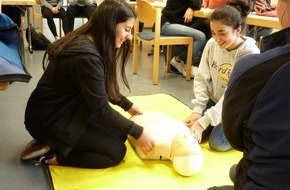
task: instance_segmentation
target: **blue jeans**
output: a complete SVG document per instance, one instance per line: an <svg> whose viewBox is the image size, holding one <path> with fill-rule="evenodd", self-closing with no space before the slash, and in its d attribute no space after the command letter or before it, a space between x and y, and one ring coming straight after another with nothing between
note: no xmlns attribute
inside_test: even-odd
<svg viewBox="0 0 290 190"><path fill-rule="evenodd" d="M177 24L172 24L168 22L166 22L161 28L161 35L168 36L189 36L193 37L194 42L193 46L193 50L192 55L193 55L192 60L196 60L195 59L201 51L202 52L206 42L206 37L204 33L203 32L185 25ZM183 50L178 56L185 62L186 62L187 54L187 50Z"/></svg>
<svg viewBox="0 0 290 190"><path fill-rule="evenodd" d="M224 134L223 129L222 123L219 123L219 124L215 126L210 134L209 139L209 145L212 150L223 152L223 151L227 151L232 149L231 145L229 144ZM207 109L215 105L215 104L216 103L211 100L209 100L209 101L206 108ZM206 111L205 109L204 113Z"/></svg>

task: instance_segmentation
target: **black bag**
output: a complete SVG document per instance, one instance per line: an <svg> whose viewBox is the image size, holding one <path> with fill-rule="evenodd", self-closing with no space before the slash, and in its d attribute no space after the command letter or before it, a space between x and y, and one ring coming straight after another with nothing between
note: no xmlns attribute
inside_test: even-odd
<svg viewBox="0 0 290 190"><path fill-rule="evenodd" d="M49 39L47 38L40 32L37 33L34 27L31 26L30 29L31 27L31 41L32 49L35 50L46 50L49 44L51 43ZM26 39L29 44L28 35L28 27L26 30Z"/></svg>

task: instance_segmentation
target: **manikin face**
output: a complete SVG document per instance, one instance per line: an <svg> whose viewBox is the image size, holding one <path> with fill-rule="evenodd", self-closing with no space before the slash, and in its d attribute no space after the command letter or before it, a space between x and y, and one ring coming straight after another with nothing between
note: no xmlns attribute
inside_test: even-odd
<svg viewBox="0 0 290 190"><path fill-rule="evenodd" d="M132 35L131 32L134 25L134 18L131 18L126 21L127 22L118 23L116 26L116 41L115 46L116 48L120 48L124 41L125 42L126 40L130 40L132 39Z"/></svg>
<svg viewBox="0 0 290 190"><path fill-rule="evenodd" d="M226 25L219 21L212 21L211 20L210 25L212 36L218 44L220 48L230 50L228 51L235 49L239 42L240 41L238 41L240 37L241 27L237 28L239 29L234 29L230 26Z"/></svg>
<svg viewBox="0 0 290 190"><path fill-rule="evenodd" d="M171 153L173 166L177 173L178 173L183 176L191 176L196 174L202 169L203 163L203 153L201 148L199 144L195 138L190 134L177 134L172 141L171 148Z"/></svg>

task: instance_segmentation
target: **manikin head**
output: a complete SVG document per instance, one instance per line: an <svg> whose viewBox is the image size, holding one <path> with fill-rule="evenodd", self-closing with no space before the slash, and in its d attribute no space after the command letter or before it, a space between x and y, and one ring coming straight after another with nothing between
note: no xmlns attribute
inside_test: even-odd
<svg viewBox="0 0 290 190"><path fill-rule="evenodd" d="M202 169L203 163L203 153L201 148L196 139L190 134L177 134L172 141L171 148L171 157L174 169L176 170L176 172L183 176L191 176L196 174Z"/></svg>

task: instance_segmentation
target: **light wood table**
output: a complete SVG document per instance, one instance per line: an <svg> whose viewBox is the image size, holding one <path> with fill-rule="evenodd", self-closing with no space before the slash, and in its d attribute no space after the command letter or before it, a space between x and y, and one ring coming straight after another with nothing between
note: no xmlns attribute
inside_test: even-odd
<svg viewBox="0 0 290 190"><path fill-rule="evenodd" d="M154 7L159 8L164 8L166 5L167 4L161 1L154 1L151 3ZM127 0L127 3L133 7L133 8L137 5L136 1L131 1Z"/></svg>
<svg viewBox="0 0 290 190"><path fill-rule="evenodd" d="M281 26L278 18L277 17L259 16L254 13L250 13L247 17L246 20L246 24L251 25L264 27L276 29L281 29ZM194 11L193 15L196 17L205 18L209 18L211 14L213 11L213 9L203 8L200 10Z"/></svg>
<svg viewBox="0 0 290 190"><path fill-rule="evenodd" d="M31 25L30 12L30 8L34 5L36 4L35 0L0 0L2 5L20 6L28 7L27 8L26 14L27 16L27 20L28 34L29 34L28 36L29 50L31 54L33 52L32 48L31 39Z"/></svg>
<svg viewBox="0 0 290 190"><path fill-rule="evenodd" d="M36 0L1 0L2 5L17 5L21 6L19 5L24 6L32 6L36 4L35 1Z"/></svg>

